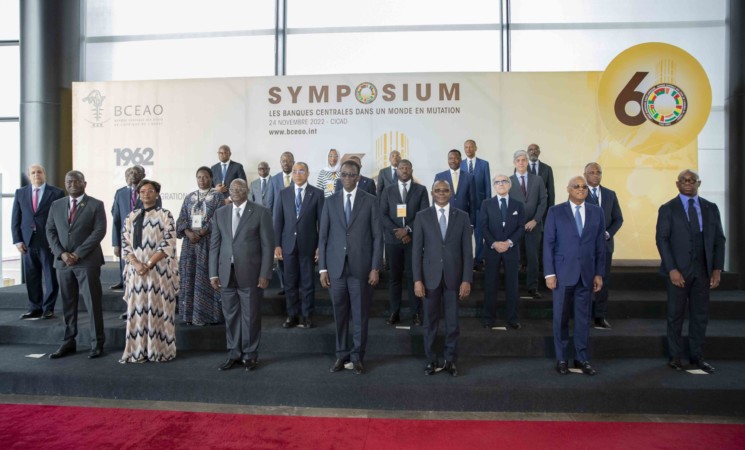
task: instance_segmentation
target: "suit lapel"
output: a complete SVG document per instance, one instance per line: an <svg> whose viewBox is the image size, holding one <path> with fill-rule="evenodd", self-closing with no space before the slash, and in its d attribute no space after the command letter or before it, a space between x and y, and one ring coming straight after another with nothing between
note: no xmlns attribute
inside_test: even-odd
<svg viewBox="0 0 745 450"><path fill-rule="evenodd" d="M243 227L244 227L250 216L254 211L255 208L252 206L250 206L250 202L246 201L245 206L246 204L244 211L242 215L235 233L237 236L241 231ZM231 231L232 229L232 215L231 217Z"/></svg>
<svg viewBox="0 0 745 450"><path fill-rule="evenodd" d="M445 238L442 242L447 242L447 240L451 237L452 231L454 227L453 224L457 217L455 209L451 205L448 218Z"/></svg>
<svg viewBox="0 0 745 450"><path fill-rule="evenodd" d="M349 223L346 228L350 228L355 221L358 215L360 209L364 201L363 197L360 192L359 185L358 189L354 197L354 201L352 205L352 209ZM343 211L342 207L342 216L344 216Z"/></svg>
<svg viewBox="0 0 745 450"><path fill-rule="evenodd" d="M312 200L313 192L309 189L310 185L307 185L305 189L305 194L301 204L301 208L300 213L297 217L297 221L299 222L301 217L302 217L310 206L309 205Z"/></svg>

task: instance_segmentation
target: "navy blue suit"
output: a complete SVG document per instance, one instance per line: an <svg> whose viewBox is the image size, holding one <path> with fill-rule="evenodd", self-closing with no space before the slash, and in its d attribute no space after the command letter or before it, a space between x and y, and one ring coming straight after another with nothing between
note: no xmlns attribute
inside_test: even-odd
<svg viewBox="0 0 745 450"><path fill-rule="evenodd" d="M585 201L585 216L581 237L578 232L575 220L575 204L566 201L549 209L544 230L544 244L543 248L544 274L556 276L557 285L553 292L553 327L554 343L557 361L567 361L567 352L569 336L568 325L570 313L569 309L573 302L574 310L574 340L575 360L588 361L588 349L591 300L595 276L603 276L605 272L605 224L603 211L597 206Z"/></svg>
<svg viewBox="0 0 745 450"><path fill-rule="evenodd" d="M457 191L453 188L453 184L451 170L447 170L436 174L434 181L444 180L449 183L452 193L450 200L450 206L461 210L467 213L472 226L476 226L476 204L475 189L472 176L465 171L461 170L459 174L458 185Z"/></svg>
<svg viewBox="0 0 745 450"><path fill-rule="evenodd" d="M476 209L475 218L475 252L474 263L481 263L483 259L482 240L482 232L479 226L480 220L480 209L483 202L491 197L491 182L490 169L488 161L476 157L472 174L468 168L469 160L464 158L461 163L461 171L470 173L473 178L475 202Z"/></svg>
<svg viewBox="0 0 745 450"><path fill-rule="evenodd" d="M236 179L241 179L247 182L247 178L242 164L231 160L228 165L225 178L223 180L222 171L222 163L219 162L211 167L213 184L213 188L218 184L222 184L229 188L231 182Z"/></svg>
<svg viewBox="0 0 745 450"><path fill-rule="evenodd" d="M603 210L607 234L606 243L605 272L602 289L594 295L593 308L593 317L596 318L604 319L607 311L608 293L610 274L614 249L614 236L621 227L623 222L622 212L615 192L602 186L599 186L600 202L600 206ZM591 203L597 204L591 193L586 200Z"/></svg>
<svg viewBox="0 0 745 450"><path fill-rule="evenodd" d="M284 265L286 306L288 316L293 317L298 315L302 306L302 315L307 318L311 317L314 308L315 292L315 256L318 245L318 232L324 201L324 195L323 191L306 183L305 190L300 209L299 216L296 212L296 203L297 187L294 183L281 191L276 201L273 216L274 233L276 241L275 247L281 247Z"/></svg>
<svg viewBox="0 0 745 450"><path fill-rule="evenodd" d="M53 311L59 290L54 264L54 258L47 239L45 230L50 207L53 202L65 195L62 189L46 184L42 198L37 207L37 211L33 212L33 186L29 184L15 191L11 222L12 237L15 244L22 243L26 246L26 252L22 258L29 304L29 312L37 313Z"/></svg>
<svg viewBox="0 0 745 450"><path fill-rule="evenodd" d="M143 206L138 194L135 203L134 208L131 208L131 187L125 186L116 191L111 211L112 217L112 246L117 247L122 247L122 230L127 217L133 209L142 209ZM123 284L123 273L125 262L121 257L119 261L120 269L119 273L120 277L120 283ZM156 201L157 207L162 207L162 203L160 197Z"/></svg>
<svg viewBox="0 0 745 450"><path fill-rule="evenodd" d="M486 263L484 305L482 323L490 327L495 326L496 316L496 301L499 288L499 265L504 264L507 322L515 325L518 321L518 275L520 260L520 241L524 233L525 218L524 205L520 202L507 197L507 216L502 218L499 196L484 200L480 209L480 219L479 226L482 230L484 247L484 258ZM512 247L504 253L497 252L492 246L495 242L508 241L512 241Z"/></svg>

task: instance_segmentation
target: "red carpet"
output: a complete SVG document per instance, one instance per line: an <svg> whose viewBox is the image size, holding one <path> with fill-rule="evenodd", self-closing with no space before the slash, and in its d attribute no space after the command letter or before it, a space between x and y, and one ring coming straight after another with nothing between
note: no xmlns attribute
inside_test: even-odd
<svg viewBox="0 0 745 450"><path fill-rule="evenodd" d="M3 448L81 449L131 448L135 449L216 448L325 449L329 448L362 449L418 448L427 449L491 449L498 448L521 449L741 449L745 448L745 425L674 423L584 422L366 419L249 415L99 408L2 404L0 408L0 440Z"/></svg>

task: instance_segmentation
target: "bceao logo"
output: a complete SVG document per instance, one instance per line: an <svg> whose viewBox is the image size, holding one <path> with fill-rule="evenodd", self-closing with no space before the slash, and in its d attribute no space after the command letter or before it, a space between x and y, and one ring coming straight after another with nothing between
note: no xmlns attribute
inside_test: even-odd
<svg viewBox="0 0 745 450"><path fill-rule="evenodd" d="M629 150L646 154L664 154L676 151L695 140L707 121L711 107L711 86L702 65L691 55L682 49L666 43L645 43L627 49L614 58L603 73L598 86L598 107L602 121L611 136Z"/></svg>
<svg viewBox="0 0 745 450"><path fill-rule="evenodd" d="M369 104L376 100L378 94L377 89L373 83L367 82L363 82L356 87L355 92L355 97L360 103L365 104Z"/></svg>
<svg viewBox="0 0 745 450"><path fill-rule="evenodd" d="M102 105L106 97L98 90L93 90L81 101L88 103L92 105L91 111L94 121L87 120L94 127L103 127L103 124L107 121L102 121L103 117L103 109Z"/></svg>

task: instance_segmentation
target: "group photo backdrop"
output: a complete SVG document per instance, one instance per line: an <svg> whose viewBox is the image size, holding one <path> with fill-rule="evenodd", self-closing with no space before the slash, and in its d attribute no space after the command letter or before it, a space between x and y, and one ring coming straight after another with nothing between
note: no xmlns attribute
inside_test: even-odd
<svg viewBox="0 0 745 450"><path fill-rule="evenodd" d="M436 173L447 169L447 154L450 149L462 150L465 139L477 141L477 156L490 162L491 175L513 173L512 154L534 142L541 147L541 160L554 168L557 204L567 199L566 187L569 177L582 174L586 163L596 161L603 167L603 185L617 191L625 222L616 239L615 261L658 261L654 238L657 207L678 193L674 184L680 170L698 167L696 137L707 120L711 102L711 88L701 66L689 54L668 44L650 43L629 48L613 60L604 72L514 73L430 73L333 75L73 83L73 168L86 174L87 193L103 201L109 209L116 190L124 185L125 168L142 163L148 178L161 182L163 206L177 217L185 194L196 190L196 168L216 164L219 145L230 145L233 160L243 164L250 182L257 177L256 164L267 160L273 174L280 172L279 157L285 150L309 165L311 184L325 164L328 150L335 147L341 156L349 153L362 154L362 174L373 178L388 162L389 151L396 150L413 163L414 178L429 189ZM104 241L104 254L113 256L109 235Z"/></svg>

